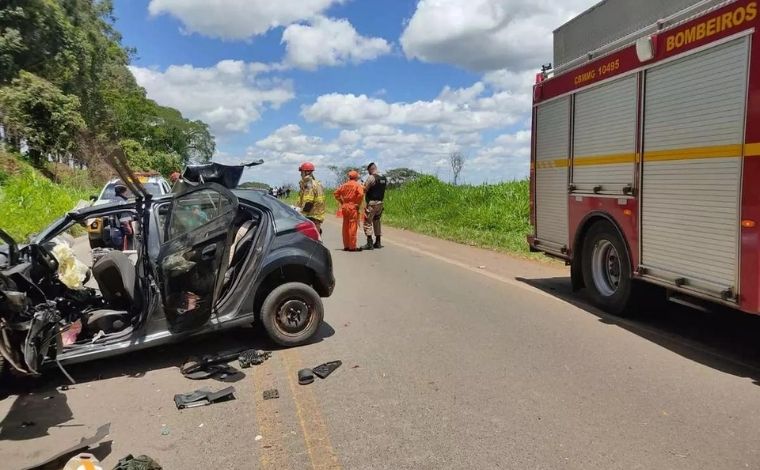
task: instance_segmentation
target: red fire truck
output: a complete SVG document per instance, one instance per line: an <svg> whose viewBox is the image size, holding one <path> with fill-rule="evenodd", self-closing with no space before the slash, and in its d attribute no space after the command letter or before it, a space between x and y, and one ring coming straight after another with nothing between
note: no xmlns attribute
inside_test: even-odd
<svg viewBox="0 0 760 470"><path fill-rule="evenodd" d="M586 288L595 304L612 313L624 313L637 303L637 288L647 282L664 287L673 300L697 304L707 300L760 314L760 45L758 0L720 1L706 10L681 12L627 37L589 53L554 72L553 76L540 75L534 88L532 123L531 182L531 217L534 233L527 238L532 250L565 260L570 265L573 289Z"/></svg>

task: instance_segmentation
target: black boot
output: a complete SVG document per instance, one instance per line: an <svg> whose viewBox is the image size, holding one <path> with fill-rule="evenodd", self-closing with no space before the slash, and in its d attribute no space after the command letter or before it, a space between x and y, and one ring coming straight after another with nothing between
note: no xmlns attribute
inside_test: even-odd
<svg viewBox="0 0 760 470"><path fill-rule="evenodd" d="M381 237L379 236L377 236L375 241L374 246L373 244L374 249L379 249L383 248L383 245L381 243Z"/></svg>
<svg viewBox="0 0 760 470"><path fill-rule="evenodd" d="M372 237L371 236L367 236L367 244L361 247L362 250L372 250L374 249Z"/></svg>

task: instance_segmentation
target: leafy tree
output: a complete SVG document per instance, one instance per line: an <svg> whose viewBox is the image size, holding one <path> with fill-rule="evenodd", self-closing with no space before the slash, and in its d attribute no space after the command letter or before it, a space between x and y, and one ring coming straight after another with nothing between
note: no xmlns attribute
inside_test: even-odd
<svg viewBox="0 0 760 470"><path fill-rule="evenodd" d="M336 186L340 185L344 183L348 180L348 173L351 171L357 171L362 179L367 173L366 168L358 168L354 166L340 166L332 165L327 168L334 174L336 181Z"/></svg>
<svg viewBox="0 0 760 470"><path fill-rule="evenodd" d="M250 182L245 182L240 184L238 187L241 189L254 189L265 190L267 191L271 189L271 186L265 183L252 181L248 181Z"/></svg>
<svg viewBox="0 0 760 470"><path fill-rule="evenodd" d="M170 176L172 172L181 170L183 163L180 157L176 154L165 152L149 152L137 141L129 139L123 139L120 143L121 148L124 152L131 168L136 171L157 171L166 177Z"/></svg>
<svg viewBox="0 0 760 470"><path fill-rule="evenodd" d="M160 106L146 97L145 90L138 86L127 66L135 51L122 45L120 35L114 27L113 0L2 0L0 4L0 87L8 86L25 71L47 81L64 96L78 98L77 110L91 141L94 136L107 139L112 146L126 139L138 142L143 150L154 159L151 164L170 164L176 156L183 162L209 160L215 151L215 142L205 122L187 120L176 109ZM22 125L27 122L18 114L4 110L4 123L13 130L5 139L18 147L19 141L34 142L33 152L38 159L40 148L39 134L27 135L34 127ZM89 168L96 166L98 161L84 152L92 146L83 145L76 155L80 162L86 162ZM65 145L59 148L45 151L64 154L71 148ZM63 145L72 135L64 134Z"/></svg>
<svg viewBox="0 0 760 470"><path fill-rule="evenodd" d="M422 174L412 169L406 168L399 168L388 170L385 174L388 180L388 185L391 187L398 187L406 183L414 180L422 176Z"/></svg>
<svg viewBox="0 0 760 470"><path fill-rule="evenodd" d="M0 83L7 84L18 75L22 69L50 79L54 77L58 80L55 84L60 84L70 78L76 62L75 51L72 46L76 41L76 33L67 21L65 13L59 2L47 0L4 0L0 13Z"/></svg>
<svg viewBox="0 0 760 470"><path fill-rule="evenodd" d="M21 139L27 144L29 158L34 165L41 166L47 155L59 156L72 152L75 148L78 133L86 125L79 111L80 105L78 97L65 94L51 83L33 74L23 71L9 85L0 89L0 119L13 144L18 147Z"/></svg>

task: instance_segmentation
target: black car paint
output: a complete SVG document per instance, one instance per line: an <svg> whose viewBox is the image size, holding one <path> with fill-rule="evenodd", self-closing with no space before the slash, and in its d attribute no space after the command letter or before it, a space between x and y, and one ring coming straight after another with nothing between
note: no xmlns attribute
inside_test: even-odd
<svg viewBox="0 0 760 470"><path fill-rule="evenodd" d="M306 218L279 200L260 190L232 190L244 210L257 210L263 215L261 225L268 224L274 235L262 238L260 248L265 254L257 273L246 273L245 278L252 287L245 297L241 296L242 301L232 303L226 302L219 306L221 316L248 310L253 315L258 290L269 276L290 266L302 266L307 268L313 276L315 290L323 297L329 297L334 289L335 283L330 252L321 242L317 242L298 232L296 227L302 223L309 222ZM70 212L38 235L32 242L43 243L48 241L73 222L79 222L95 216L104 215L115 210L134 210L135 202L108 204L85 208ZM152 199L151 218L153 229L148 231L148 250L151 260L155 265L162 239L163 227L156 227L159 221L158 212L161 206L171 203L172 195Z"/></svg>

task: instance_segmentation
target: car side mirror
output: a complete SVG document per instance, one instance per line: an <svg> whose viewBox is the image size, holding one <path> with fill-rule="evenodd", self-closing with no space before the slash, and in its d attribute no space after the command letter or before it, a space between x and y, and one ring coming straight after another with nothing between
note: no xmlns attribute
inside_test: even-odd
<svg viewBox="0 0 760 470"><path fill-rule="evenodd" d="M97 201L98 197L94 195L91 195L89 198L90 201L95 202Z"/></svg>

